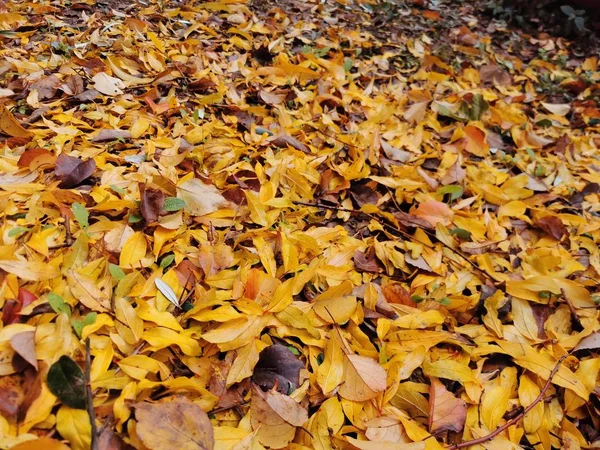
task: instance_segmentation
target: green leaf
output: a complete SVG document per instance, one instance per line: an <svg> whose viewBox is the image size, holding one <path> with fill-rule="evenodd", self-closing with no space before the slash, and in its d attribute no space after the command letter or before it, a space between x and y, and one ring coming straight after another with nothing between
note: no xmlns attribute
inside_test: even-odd
<svg viewBox="0 0 600 450"><path fill-rule="evenodd" d="M63 404L72 408L81 409L86 409L86 380L83 372L76 362L68 356L62 355L59 360L50 367L47 378L47 383L50 390Z"/></svg>
<svg viewBox="0 0 600 450"><path fill-rule="evenodd" d="M64 299L59 295L53 292L48 294L48 302L51 307L55 313L60 314L65 313L70 319L71 315L71 310L70 305L66 303Z"/></svg>
<svg viewBox="0 0 600 450"><path fill-rule="evenodd" d="M474 97L472 107L472 117L476 118L472 120L479 120L484 113L489 109L489 104L485 100L481 94L476 94Z"/></svg>
<svg viewBox="0 0 600 450"><path fill-rule="evenodd" d="M547 119L543 119L537 122L536 121L536 125L543 128L547 128L552 126L553 125L551 120Z"/></svg>
<svg viewBox="0 0 600 450"><path fill-rule="evenodd" d="M419 303L423 301L425 299L421 296L417 295L412 295L411 298L414 302Z"/></svg>
<svg viewBox="0 0 600 450"><path fill-rule="evenodd" d="M138 215L131 213L128 219L129 224L130 223L137 223L143 220L143 217L140 215Z"/></svg>
<svg viewBox="0 0 600 450"><path fill-rule="evenodd" d="M450 229L450 234L453 235L457 236L459 239L469 241L471 240L471 233L467 230L460 228L455 228L451 230Z"/></svg>
<svg viewBox="0 0 600 450"><path fill-rule="evenodd" d="M29 231L29 229L25 227L15 227L8 232L8 236L10 237L14 237L22 234L28 231Z"/></svg>
<svg viewBox="0 0 600 450"><path fill-rule="evenodd" d="M177 211L182 209L186 206L186 202L182 199L175 197L169 197L165 199L163 206L163 211L170 212L172 212Z"/></svg>
<svg viewBox="0 0 600 450"><path fill-rule="evenodd" d="M88 218L89 220L89 213L83 205L79 203L73 203L72 210L76 220L83 229L87 228L89 225Z"/></svg>
<svg viewBox="0 0 600 450"><path fill-rule="evenodd" d="M174 254L168 254L161 260L160 265L161 268L164 269L174 262L175 258Z"/></svg>
<svg viewBox="0 0 600 450"><path fill-rule="evenodd" d="M344 68L345 72L349 72L352 68L354 64L353 60L349 58L346 58L344 64Z"/></svg>
<svg viewBox="0 0 600 450"><path fill-rule="evenodd" d="M451 304L451 300L447 297L443 297L443 298L439 300L439 303L445 306L449 306Z"/></svg>
<svg viewBox="0 0 600 450"><path fill-rule="evenodd" d="M119 281L126 276L125 272L123 271L121 267L115 264L109 263L109 271L112 277L117 281Z"/></svg>
<svg viewBox="0 0 600 450"><path fill-rule="evenodd" d="M579 16L577 16L576 18L575 16L574 22L576 26L579 31L583 31L585 28L585 21L583 17Z"/></svg>
<svg viewBox="0 0 600 450"><path fill-rule="evenodd" d="M459 198L463 195L464 190L462 186L456 185L448 185L438 189L437 194L443 195L448 194L450 194L451 201L457 200Z"/></svg>
<svg viewBox="0 0 600 450"><path fill-rule="evenodd" d="M115 185L110 185L110 189L111 189L116 192L120 194L126 194L126 190Z"/></svg>
<svg viewBox="0 0 600 450"><path fill-rule="evenodd" d="M291 346L287 346L288 350L290 350L291 353L297 356L301 356L302 354L296 347L289 345Z"/></svg>
<svg viewBox="0 0 600 450"><path fill-rule="evenodd" d="M88 314L87 314L83 320L73 320L72 325L74 330L80 339L82 337L82 333L83 329L85 326L93 324L96 320L97 314L96 312L92 312Z"/></svg>

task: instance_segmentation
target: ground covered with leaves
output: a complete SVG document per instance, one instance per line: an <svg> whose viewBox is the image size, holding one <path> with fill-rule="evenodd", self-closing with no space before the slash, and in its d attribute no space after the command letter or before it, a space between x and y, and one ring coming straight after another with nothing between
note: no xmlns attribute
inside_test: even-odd
<svg viewBox="0 0 600 450"><path fill-rule="evenodd" d="M220 2L0 1L0 240L0 449L8 449L306 449L580 449L600 446L599 330L600 276L600 126L598 57L542 30L532 36L460 2L282 2L225 0Z"/></svg>

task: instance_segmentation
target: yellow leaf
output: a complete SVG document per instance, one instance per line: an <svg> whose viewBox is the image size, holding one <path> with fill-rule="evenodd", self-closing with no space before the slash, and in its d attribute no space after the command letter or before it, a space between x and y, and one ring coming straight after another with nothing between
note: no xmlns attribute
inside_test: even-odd
<svg viewBox="0 0 600 450"><path fill-rule="evenodd" d="M62 406L58 411L56 419L57 425L57 429L61 436L70 442L72 450L88 450L91 445L91 426L89 417L86 410L70 408L66 406Z"/></svg>
<svg viewBox="0 0 600 450"><path fill-rule="evenodd" d="M122 323L130 328L137 342L140 340L144 331L144 323L138 316L128 300L124 298L115 298L114 302L115 304L115 313L118 320Z"/></svg>
<svg viewBox="0 0 600 450"><path fill-rule="evenodd" d="M226 351L239 348L247 344L258 337L263 329L266 325L268 320L268 316L249 316L249 317L224 323L213 330L203 334L202 338L207 341L218 345L220 351Z"/></svg>
<svg viewBox="0 0 600 450"><path fill-rule="evenodd" d="M344 368L344 355L342 351L341 343L335 332L332 332L325 348L324 353L324 359L322 364L317 369L317 382L325 395L330 395L333 390L343 382Z"/></svg>
<svg viewBox="0 0 600 450"><path fill-rule="evenodd" d="M123 246L120 256L119 265L123 267L132 268L140 268L140 266L145 266L142 261L145 258L147 249L147 242L143 233L139 232L136 232L128 238Z"/></svg>
<svg viewBox="0 0 600 450"><path fill-rule="evenodd" d="M86 307L94 311L101 312L106 312L112 309L108 295L98 287L96 282L88 277L82 275L75 271L70 271L68 275L68 280L71 287L71 291L73 296Z"/></svg>
<svg viewBox="0 0 600 450"><path fill-rule="evenodd" d="M61 274L58 269L51 265L39 262L33 262L14 260L0 260L0 268L24 280L31 281L38 281L49 280L57 277Z"/></svg>
<svg viewBox="0 0 600 450"><path fill-rule="evenodd" d="M524 374L519 377L518 397L521 405L525 408L532 404L541 392L540 388L531 378L528 374ZM526 433L533 433L537 431L542 424L544 417L544 402L540 401L524 416L523 425Z"/></svg>
<svg viewBox="0 0 600 450"><path fill-rule="evenodd" d="M29 440L21 443L15 446L9 447L13 450L38 450L42 449L47 450L69 450L69 447L63 443L57 440L49 438L41 437L42 438Z"/></svg>
<svg viewBox="0 0 600 450"><path fill-rule="evenodd" d="M499 425L500 421L508 409L509 401L512 392L516 383L516 378L517 372L515 367L507 367L501 373L499 377L487 383L481 398L481 421L489 431L493 431Z"/></svg>
<svg viewBox="0 0 600 450"><path fill-rule="evenodd" d="M258 361L260 352L268 345L260 340L256 339L238 350L232 365L227 375L226 384L227 387L244 380L252 375L254 368Z"/></svg>
<svg viewBox="0 0 600 450"><path fill-rule="evenodd" d="M170 329L161 327L156 327L145 331L141 338L148 342L153 347L158 350L159 349L166 348L172 345L178 345L184 354L190 356L199 356L202 352L202 350L198 343L198 341L181 333L178 333Z"/></svg>
<svg viewBox="0 0 600 450"><path fill-rule="evenodd" d="M144 380L149 372L154 374L161 370L161 364L156 360L144 355L131 355L118 362L119 366L124 373L137 380Z"/></svg>
<svg viewBox="0 0 600 450"><path fill-rule="evenodd" d="M349 400L359 402L369 400L374 398L385 390L387 385L387 374L384 368L379 365L375 360L367 357L356 355L347 355L344 364L344 380L339 391L340 396Z"/></svg>

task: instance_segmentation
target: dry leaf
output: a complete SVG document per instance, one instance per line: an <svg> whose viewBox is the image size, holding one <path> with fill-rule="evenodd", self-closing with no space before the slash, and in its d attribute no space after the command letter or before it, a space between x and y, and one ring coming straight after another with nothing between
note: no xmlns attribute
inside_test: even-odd
<svg viewBox="0 0 600 450"><path fill-rule="evenodd" d="M137 423L136 432L143 444L151 450L160 450L176 448L183 450L213 450L214 444L213 427L206 413L197 405L188 400L176 398L168 402L156 403L136 403L134 407Z"/></svg>
<svg viewBox="0 0 600 450"><path fill-rule="evenodd" d="M430 399L429 422L429 430L432 434L441 431L450 430L455 432L459 432L463 430L465 424L467 411L466 403L461 399L457 398L450 392L446 388L437 378L432 378L429 393Z"/></svg>

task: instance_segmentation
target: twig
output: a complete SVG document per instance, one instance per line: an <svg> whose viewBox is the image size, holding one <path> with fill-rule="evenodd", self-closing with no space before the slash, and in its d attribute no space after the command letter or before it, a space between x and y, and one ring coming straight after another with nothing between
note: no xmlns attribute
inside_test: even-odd
<svg viewBox="0 0 600 450"><path fill-rule="evenodd" d="M87 410L91 426L91 450L99 450L98 439L99 438L93 402L93 397L90 378L91 363L90 344L89 336L86 340L85 369L86 388L87 404Z"/></svg>
<svg viewBox="0 0 600 450"><path fill-rule="evenodd" d="M482 437L455 444L447 448L449 450L455 450L480 444L490 440L517 423L519 421L540 402L542 401L547 391L552 383L553 378L560 368L562 363L568 355L567 353L560 358L555 366L550 373L549 377L536 399L519 414L512 419L508 421L503 425L497 428L492 432Z"/></svg>

